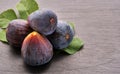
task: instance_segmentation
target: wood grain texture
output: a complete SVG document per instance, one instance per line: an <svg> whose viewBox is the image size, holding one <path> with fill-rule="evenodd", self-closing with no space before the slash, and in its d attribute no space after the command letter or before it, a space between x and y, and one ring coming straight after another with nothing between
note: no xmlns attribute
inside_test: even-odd
<svg viewBox="0 0 120 74"><path fill-rule="evenodd" d="M36 0L39 4L40 8L47 8L51 9L55 12L57 13L59 20L71 21L75 23L76 32L76 36L80 38L84 41L85 45L83 49L75 54L73 55L68 55L62 54L55 57L54 57L50 63L44 66L38 67L37 68L26 66L23 61L20 54L20 51L16 49L10 48L10 46L0 42L0 74L34 74L32 73L41 74L120 74L120 0ZM19 1L17 0L0 0L0 12L9 8L15 8L15 4Z"/></svg>

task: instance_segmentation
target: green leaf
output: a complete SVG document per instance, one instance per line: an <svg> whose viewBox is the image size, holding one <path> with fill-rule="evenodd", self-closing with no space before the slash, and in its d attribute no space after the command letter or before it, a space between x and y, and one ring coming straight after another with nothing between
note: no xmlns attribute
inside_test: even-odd
<svg viewBox="0 0 120 74"><path fill-rule="evenodd" d="M73 54L80 50L80 48L84 45L83 41L78 38L73 38L72 42L70 44L67 48L64 49L65 52L69 54Z"/></svg>
<svg viewBox="0 0 120 74"><path fill-rule="evenodd" d="M6 37L6 31L2 29L1 31L0 29L0 41L5 42L7 42Z"/></svg>
<svg viewBox="0 0 120 74"><path fill-rule="evenodd" d="M10 21L11 20L6 19L2 18L4 19L0 19L0 28L6 28L8 25Z"/></svg>
<svg viewBox="0 0 120 74"><path fill-rule="evenodd" d="M7 27L9 22L14 19L17 19L17 17L13 9L9 9L5 11L0 14L0 28L6 28Z"/></svg>
<svg viewBox="0 0 120 74"><path fill-rule="evenodd" d="M21 19L27 19L28 15L35 11L36 10L40 9L39 8L37 2L34 0L21 0L17 5L16 7L19 13Z"/></svg>
<svg viewBox="0 0 120 74"><path fill-rule="evenodd" d="M5 11L0 14L0 19L4 19L2 18L10 20L17 19L17 17L13 9L9 9Z"/></svg>

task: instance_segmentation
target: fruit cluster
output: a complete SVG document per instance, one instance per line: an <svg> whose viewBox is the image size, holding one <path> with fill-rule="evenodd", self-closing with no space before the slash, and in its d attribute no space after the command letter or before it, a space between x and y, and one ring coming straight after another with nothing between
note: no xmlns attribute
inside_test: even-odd
<svg viewBox="0 0 120 74"><path fill-rule="evenodd" d="M6 34L6 38L7 38L9 44L13 47L17 47L21 48L21 54L26 64L27 63L28 65L35 66L42 65L48 63L51 59L53 56L53 49L56 50L61 50L69 45L72 40L74 35L74 31L72 27L66 22L62 21L60 21L57 19L57 15L52 11L47 9L43 9L41 10L37 10L30 14L28 17L27 21L22 19L18 19L12 20L9 24L7 28Z"/></svg>

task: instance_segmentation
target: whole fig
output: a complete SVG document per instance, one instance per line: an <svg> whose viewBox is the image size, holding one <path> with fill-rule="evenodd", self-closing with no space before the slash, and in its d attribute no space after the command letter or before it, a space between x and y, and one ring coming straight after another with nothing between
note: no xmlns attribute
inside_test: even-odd
<svg viewBox="0 0 120 74"><path fill-rule="evenodd" d="M14 47L21 47L22 43L24 39L32 30L29 25L27 21L26 20L18 19L14 19L16 20L12 20L9 24L6 31L6 37L8 41L9 44Z"/></svg>
<svg viewBox="0 0 120 74"><path fill-rule="evenodd" d="M40 9L42 10L38 10L30 14L28 18L28 22L30 23L31 28L40 33L44 35L48 35L52 34L55 30L57 26L57 16L52 10L44 9Z"/></svg>
<svg viewBox="0 0 120 74"><path fill-rule="evenodd" d="M58 21L57 26L57 27L54 33L46 37L50 40L50 41L52 44L55 50L56 49L61 49L61 50L65 48L69 45L73 38L75 33L73 29L69 24L70 23L68 23L64 21Z"/></svg>
<svg viewBox="0 0 120 74"><path fill-rule="evenodd" d="M51 44L46 37L41 35L38 33L34 31L35 32L30 33L24 40L22 46L21 53L23 54L21 54L24 60L24 62L28 64L29 65L33 66L37 66L45 64L49 62L53 56L53 48Z"/></svg>

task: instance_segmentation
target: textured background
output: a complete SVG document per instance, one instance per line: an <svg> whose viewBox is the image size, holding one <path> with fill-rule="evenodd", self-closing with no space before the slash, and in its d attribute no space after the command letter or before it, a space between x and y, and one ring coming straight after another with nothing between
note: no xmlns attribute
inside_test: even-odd
<svg viewBox="0 0 120 74"><path fill-rule="evenodd" d="M31 74L35 73L39 74L43 73L48 74L120 74L120 0L37 0L39 4L40 8L48 8L53 10L58 16L59 20L71 21L75 23L76 32L76 36L82 39L85 43L85 44L84 48L75 54L73 55L66 55L62 54L55 57L53 59L50 64L48 64L44 66L35 68L26 66L23 61L20 55L20 52L15 50L15 49L10 48L9 45L0 42L0 74ZM20 0L0 0L0 12L9 8L15 8L16 3Z"/></svg>

